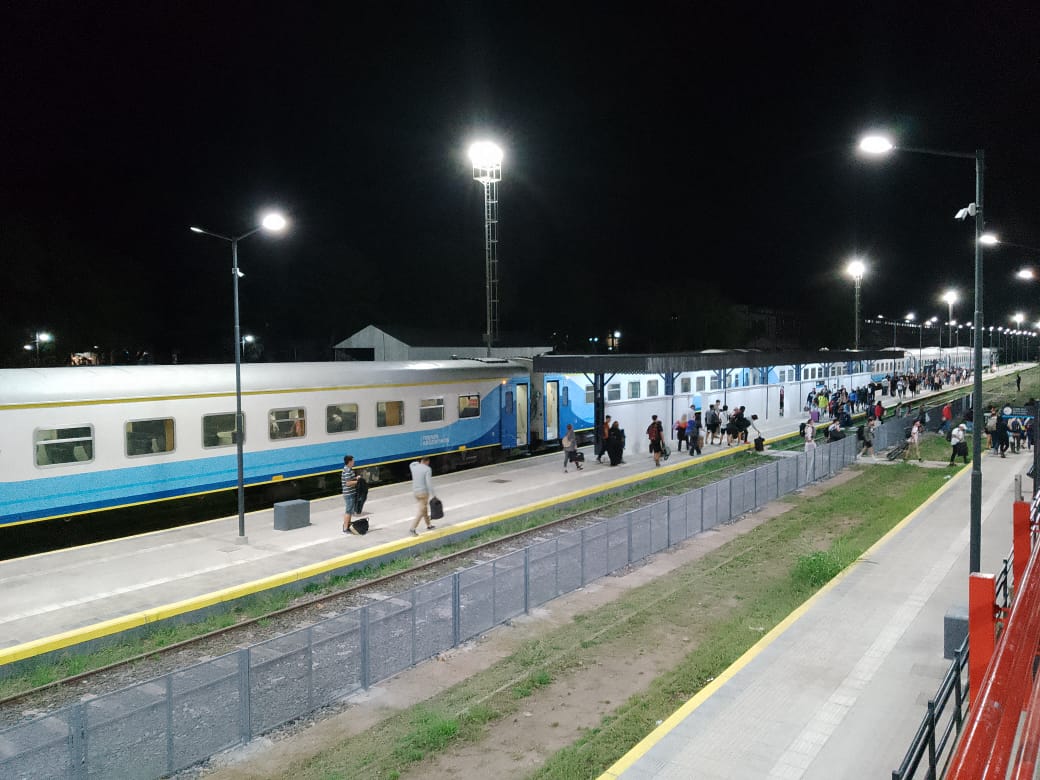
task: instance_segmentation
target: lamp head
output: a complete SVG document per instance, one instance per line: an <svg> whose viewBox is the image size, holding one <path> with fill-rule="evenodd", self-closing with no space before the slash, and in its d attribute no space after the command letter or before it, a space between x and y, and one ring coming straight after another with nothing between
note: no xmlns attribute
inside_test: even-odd
<svg viewBox="0 0 1040 780"><path fill-rule="evenodd" d="M943 299L947 304L951 305L957 302L958 297L956 291L950 290L944 294Z"/></svg>
<svg viewBox="0 0 1040 780"><path fill-rule="evenodd" d="M863 277L865 270L865 265L860 259L853 259L848 264L846 269L848 274L854 279L858 281Z"/></svg>
<svg viewBox="0 0 1040 780"><path fill-rule="evenodd" d="M894 149L894 145L890 139L882 135L868 135L861 139L858 146L859 150L865 153L875 155L885 154Z"/></svg>
<svg viewBox="0 0 1040 780"><path fill-rule="evenodd" d="M288 223L284 215L278 212L269 212L262 217L261 224L262 228L269 232L278 233L283 232L287 227Z"/></svg>
<svg viewBox="0 0 1040 780"><path fill-rule="evenodd" d="M503 158L503 150L496 144L489 141L481 141L475 143L470 146L468 154L473 166L479 168L492 168L501 165Z"/></svg>
<svg viewBox="0 0 1040 780"><path fill-rule="evenodd" d="M999 239L997 235L992 233L984 233L979 237L979 241L981 244L991 246L1000 243Z"/></svg>

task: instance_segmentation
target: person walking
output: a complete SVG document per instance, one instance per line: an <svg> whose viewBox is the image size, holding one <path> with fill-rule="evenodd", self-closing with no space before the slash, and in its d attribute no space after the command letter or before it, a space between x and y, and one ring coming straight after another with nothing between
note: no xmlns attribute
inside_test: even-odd
<svg viewBox="0 0 1040 780"><path fill-rule="evenodd" d="M625 436L624 431L620 429L618 421L613 421L608 435L607 446L607 450L611 466L616 466L624 462L623 457L625 442Z"/></svg>
<svg viewBox="0 0 1040 780"><path fill-rule="evenodd" d="M598 463L602 463L602 456L607 453L607 446L609 439L611 424L611 415L605 415L601 433L601 438L598 444L598 450L596 453L596 458Z"/></svg>
<svg viewBox="0 0 1040 780"><path fill-rule="evenodd" d="M815 439L815 427L811 415L806 422L803 431L804 443L804 448L806 456L806 481L809 482L813 481L815 468L815 456L817 445Z"/></svg>
<svg viewBox="0 0 1040 780"><path fill-rule="evenodd" d="M949 401L942 408L941 413L942 423L941 421L940 431L944 434L951 430L952 422L952 407Z"/></svg>
<svg viewBox="0 0 1040 780"><path fill-rule="evenodd" d="M998 413L996 417L996 434L994 439L996 448L1001 458L1005 458L1010 445L1009 435L1008 420L1002 413Z"/></svg>
<svg viewBox="0 0 1040 780"><path fill-rule="evenodd" d="M685 413L675 424L674 428L675 430L677 442L677 452L683 452L683 445L687 440L686 432L688 420L688 417Z"/></svg>
<svg viewBox="0 0 1040 780"><path fill-rule="evenodd" d="M357 530L352 527L352 519L355 509L356 490L359 477L353 469L354 459L353 455L345 455L344 460L344 465L341 475L341 488L345 506L342 533L352 533L359 535Z"/></svg>
<svg viewBox="0 0 1040 780"><path fill-rule="evenodd" d="M785 399L785 391L782 385L779 389L779 416L784 417Z"/></svg>
<svg viewBox="0 0 1040 780"><path fill-rule="evenodd" d="M923 426L923 422L919 419L914 422L910 432L909 441L909 445L904 453L903 461L907 460L910 456L912 451L917 458L919 462L923 462L919 449L921 433Z"/></svg>
<svg viewBox="0 0 1040 780"><path fill-rule="evenodd" d="M565 457L564 462L564 473L568 472L568 464L573 462L577 470L581 470L583 468L577 458L577 446L576 435L571 424L567 424L566 431L561 443Z"/></svg>
<svg viewBox="0 0 1040 780"><path fill-rule="evenodd" d="M719 430L718 401L714 404L709 405L705 419L705 424L708 434L708 445L715 444L715 437Z"/></svg>
<svg viewBox="0 0 1040 780"><path fill-rule="evenodd" d="M1021 377L1020 373L1016 373L1016 391L1020 393L1021 387Z"/></svg>
<svg viewBox="0 0 1040 780"><path fill-rule="evenodd" d="M653 457L656 468L661 465L663 431L663 427L659 420L657 415L652 415L652 420L646 431L649 441L649 449Z"/></svg>
<svg viewBox="0 0 1040 780"><path fill-rule="evenodd" d="M954 466L956 457L962 456L964 464L968 464L968 450L966 440L966 425L963 423L954 428L951 433L951 442L952 448L949 462L949 466Z"/></svg>
<svg viewBox="0 0 1040 780"><path fill-rule="evenodd" d="M876 461L876 456L874 452L874 428L876 424L873 419L868 419L863 427L863 446L860 455L864 457L869 454Z"/></svg>
<svg viewBox="0 0 1040 780"><path fill-rule="evenodd" d="M691 413L687 419L687 425L686 434L688 445L688 451L690 456L702 454L701 441L701 429L699 417L693 406L691 406Z"/></svg>
<svg viewBox="0 0 1040 780"><path fill-rule="evenodd" d="M420 520L424 520L428 530L434 529L429 513L429 500L435 496L432 481L432 470L429 464L430 460L429 456L423 456L420 460L412 462L410 468L412 479L412 490L416 503L417 512L408 532L414 536L418 535L417 527Z"/></svg>

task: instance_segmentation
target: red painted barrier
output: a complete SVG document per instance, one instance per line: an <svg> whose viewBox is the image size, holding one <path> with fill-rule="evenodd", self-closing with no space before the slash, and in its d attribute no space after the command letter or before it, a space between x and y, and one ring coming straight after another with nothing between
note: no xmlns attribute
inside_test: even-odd
<svg viewBox="0 0 1040 780"><path fill-rule="evenodd" d="M1033 550L1021 579L1016 582L1013 607L980 685L972 662L969 673L974 706L951 761L946 780L1003 780L1016 758L1012 751L1024 710L1028 704L1034 687L1032 672L1040 638L1040 565L1037 554L1039 547ZM969 632L973 621L971 594L979 588L978 600L983 599L982 590L989 587L990 613L994 611L992 577L978 576L979 582L969 584ZM969 635L970 659L976 652L976 632ZM983 624L983 606L977 603L979 625ZM1016 548L1015 558L1025 557L1027 551ZM979 641L985 646L984 628L979 628Z"/></svg>

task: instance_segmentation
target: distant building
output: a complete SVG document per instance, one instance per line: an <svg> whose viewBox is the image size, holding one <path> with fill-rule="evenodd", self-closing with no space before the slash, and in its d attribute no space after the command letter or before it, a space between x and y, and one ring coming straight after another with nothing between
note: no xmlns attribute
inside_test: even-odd
<svg viewBox="0 0 1040 780"><path fill-rule="evenodd" d="M425 328L394 328L392 333L373 325L369 325L334 346L334 360L386 361L429 360L459 358L482 358L487 356L486 344L480 342L479 334L468 334ZM553 347L546 345L530 346L535 340L500 333L499 344L492 348L492 357L503 358L530 357L551 352Z"/></svg>

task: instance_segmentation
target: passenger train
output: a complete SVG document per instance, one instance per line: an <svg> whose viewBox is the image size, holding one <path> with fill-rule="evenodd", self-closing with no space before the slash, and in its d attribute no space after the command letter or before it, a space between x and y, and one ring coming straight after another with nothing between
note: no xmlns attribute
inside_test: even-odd
<svg viewBox="0 0 1040 780"><path fill-rule="evenodd" d="M251 493L263 492L266 501L294 497L305 480L317 480L325 493L336 491L344 454L351 454L374 482L404 475L407 462L421 455L433 456L438 473L531 452L558 441L568 424L587 435L593 428L592 379L580 374L534 374L530 360L489 358L433 361L246 364L242 366L244 481ZM237 484L236 405L232 365L172 365L0 369L0 527L78 516L205 495L232 493ZM859 378L845 375L833 364L793 367L693 372L676 377L673 408L699 407L700 393L786 385L792 402L803 394L802 385L828 378L865 382L869 372L907 371L922 357L915 352L894 353L891 361L874 361ZM606 411L634 424L642 420L643 402L663 398L663 383L656 377L614 375L606 386ZM967 349L956 363L969 360Z"/></svg>

